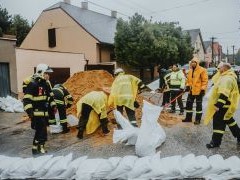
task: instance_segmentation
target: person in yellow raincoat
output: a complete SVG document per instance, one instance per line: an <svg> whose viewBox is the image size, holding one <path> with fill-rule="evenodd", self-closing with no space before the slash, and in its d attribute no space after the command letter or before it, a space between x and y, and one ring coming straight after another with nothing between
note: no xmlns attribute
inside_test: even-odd
<svg viewBox="0 0 240 180"><path fill-rule="evenodd" d="M208 101L207 110L204 119L204 124L207 125L213 118L213 132L212 139L210 143L205 145L208 148L212 148L219 147L221 144L222 138L225 131L226 125L228 125L234 137L237 138L237 144L240 145L240 130L236 122L233 118L233 116L238 106L239 96L239 92L236 79L236 75L231 69L231 65L228 63L223 63L219 70L220 76L214 79L214 85L210 96Z"/></svg>
<svg viewBox="0 0 240 180"><path fill-rule="evenodd" d="M112 85L108 103L109 106L115 106L113 107L118 109L117 110L123 114L123 110L125 109L127 115L130 122L133 126L137 127L137 124L135 114L135 108L136 108L140 107L136 100L137 92L138 92L138 88L142 88L145 86L144 85L140 79L132 75L126 75L122 68L118 68L115 72L115 77L116 77Z"/></svg>
<svg viewBox="0 0 240 180"><path fill-rule="evenodd" d="M208 82L208 77L206 69L200 66L199 64L199 60L195 57L191 60L190 65L191 69L189 70L186 83L186 87L185 91L188 92L189 92L187 99L186 106L186 116L184 120L181 121L184 122L192 122L193 108L193 104L196 98L196 115L194 124L196 125L200 124L200 123L202 116L202 100L206 90Z"/></svg>
<svg viewBox="0 0 240 180"><path fill-rule="evenodd" d="M79 131L77 135L78 138L81 139L83 138L83 134L85 129L86 129L86 134L90 134L92 133L101 125L102 130L103 134L107 134L110 132L107 126L108 122L107 115L107 108L108 96L111 90L103 89L103 91L94 91L90 92L81 98L77 103L77 110L78 118L80 115L79 124Z"/></svg>

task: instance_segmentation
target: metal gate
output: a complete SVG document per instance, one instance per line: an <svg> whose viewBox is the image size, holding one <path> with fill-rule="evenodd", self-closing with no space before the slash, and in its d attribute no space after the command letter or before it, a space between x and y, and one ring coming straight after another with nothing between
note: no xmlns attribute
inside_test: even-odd
<svg viewBox="0 0 240 180"><path fill-rule="evenodd" d="M9 63L0 63L0 97L6 97L6 96L11 94L10 87L10 78L9 67Z"/></svg>

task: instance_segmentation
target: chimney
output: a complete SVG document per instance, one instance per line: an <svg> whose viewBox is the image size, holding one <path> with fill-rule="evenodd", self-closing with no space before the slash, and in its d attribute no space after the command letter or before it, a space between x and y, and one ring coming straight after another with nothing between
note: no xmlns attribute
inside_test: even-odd
<svg viewBox="0 0 240 180"><path fill-rule="evenodd" d="M71 4L71 0L64 0L64 3Z"/></svg>
<svg viewBox="0 0 240 180"><path fill-rule="evenodd" d="M117 11L111 11L111 17L116 18L117 18Z"/></svg>
<svg viewBox="0 0 240 180"><path fill-rule="evenodd" d="M88 2L86 1L82 2L81 3L82 9L84 9L88 10Z"/></svg>

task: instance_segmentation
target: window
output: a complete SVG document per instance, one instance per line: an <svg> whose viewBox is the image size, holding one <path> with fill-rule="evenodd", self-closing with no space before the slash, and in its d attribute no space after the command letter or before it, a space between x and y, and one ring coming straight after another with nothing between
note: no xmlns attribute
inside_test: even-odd
<svg viewBox="0 0 240 180"><path fill-rule="evenodd" d="M53 29L48 29L48 43L50 48L55 47L56 47L56 33L55 28L51 28Z"/></svg>

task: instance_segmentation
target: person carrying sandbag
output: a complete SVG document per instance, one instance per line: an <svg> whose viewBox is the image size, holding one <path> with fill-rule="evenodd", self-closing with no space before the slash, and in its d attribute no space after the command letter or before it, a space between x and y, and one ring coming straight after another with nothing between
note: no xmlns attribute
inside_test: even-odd
<svg viewBox="0 0 240 180"><path fill-rule="evenodd" d="M133 126L137 127L137 123L135 115L135 108L138 108L139 106L138 102L136 100L137 93L139 88L144 88L145 86L140 79L132 75L126 75L122 68L117 68L114 74L115 75L115 79L113 83L111 88L111 92L109 97L108 104L110 106L115 106L113 107L118 109L117 110L123 114L123 110L125 109L127 115L130 122Z"/></svg>
<svg viewBox="0 0 240 180"><path fill-rule="evenodd" d="M110 92L107 88L103 88L102 91L94 91L90 92L81 98L77 103L77 112L79 119L79 130L77 136L80 139L84 138L83 137L84 132L86 129L86 134L90 134L94 132L99 126L101 126L103 134L105 135L109 133L110 132L107 126L108 122L107 115L107 108L108 96Z"/></svg>

